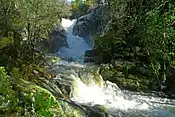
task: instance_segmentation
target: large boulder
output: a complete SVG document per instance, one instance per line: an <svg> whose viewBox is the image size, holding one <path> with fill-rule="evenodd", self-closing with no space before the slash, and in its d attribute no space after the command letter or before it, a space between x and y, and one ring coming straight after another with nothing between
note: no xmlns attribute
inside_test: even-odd
<svg viewBox="0 0 175 117"><path fill-rule="evenodd" d="M85 63L92 62L99 63L97 62L102 62L103 60L102 56L100 54L93 50L86 50L84 56L84 61Z"/></svg>
<svg viewBox="0 0 175 117"><path fill-rule="evenodd" d="M76 23L73 28L73 34L76 35L80 36L81 37L85 37L86 39L91 38L93 37L91 36L94 36L102 34L104 30L106 25L108 22L108 18L106 18L106 13L108 9L107 8L107 4L103 4L96 6L88 11L87 14L82 16L78 18Z"/></svg>
<svg viewBox="0 0 175 117"><path fill-rule="evenodd" d="M66 31L65 30L61 28L62 29L56 29L52 31L51 36L51 50L50 48L51 53L54 53L58 52L61 47L68 47L67 36L66 35Z"/></svg>
<svg viewBox="0 0 175 117"><path fill-rule="evenodd" d="M62 93L66 95L71 97L72 96L74 91L78 90L79 85L78 84L91 85L96 84L100 87L103 87L104 85L103 79L99 73L98 68L94 65L89 65L85 66L77 63L72 63L64 61L62 61L55 63L56 64L50 66L48 69L49 72L56 75L56 79L55 77L52 81L60 88Z"/></svg>
<svg viewBox="0 0 175 117"><path fill-rule="evenodd" d="M38 41L36 44L36 48L40 51L45 52L49 52L54 53L58 52L61 47L68 47L67 36L66 37L66 32L61 26L57 26L59 27L53 30L52 31L50 35L50 38L49 39L43 38L39 40Z"/></svg>

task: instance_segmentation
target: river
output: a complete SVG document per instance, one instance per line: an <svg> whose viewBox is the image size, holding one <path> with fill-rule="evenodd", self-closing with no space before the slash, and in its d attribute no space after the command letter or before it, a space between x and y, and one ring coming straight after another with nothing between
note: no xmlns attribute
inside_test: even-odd
<svg viewBox="0 0 175 117"><path fill-rule="evenodd" d="M62 19L62 25L67 32L67 40L70 48L62 47L59 52L59 58L65 59L56 63L54 68L57 73L58 80L60 75L66 77L64 80L66 82L71 79L75 82L72 85L70 96L71 100L79 104L84 105L91 107L98 106L103 106L106 110L107 116L112 117L175 117L175 100L164 98L158 97L153 94L149 94L141 92L133 92L124 90L120 90L120 89L117 85L112 83L108 81L104 81L99 75L98 78L98 83L93 79L94 75L92 74L93 68L95 72L95 69L99 67L91 63L83 63L83 59L85 50L92 50L92 47L89 47L83 39L77 36L72 35L72 29L74 24L76 20ZM74 60L74 62L69 62L70 59ZM88 79L88 83L84 82ZM91 73L89 71L92 69Z"/></svg>

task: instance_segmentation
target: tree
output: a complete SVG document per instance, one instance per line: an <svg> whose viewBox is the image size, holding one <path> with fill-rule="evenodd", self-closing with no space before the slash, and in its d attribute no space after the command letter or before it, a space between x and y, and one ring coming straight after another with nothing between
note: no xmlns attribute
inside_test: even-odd
<svg viewBox="0 0 175 117"><path fill-rule="evenodd" d="M54 29L60 22L60 18L68 13L68 9L66 9L67 5L65 1L51 0L0 0L0 20L1 18L0 25L0 46L1 44L0 50L1 56L5 53L4 57L1 57L1 59L10 61L11 58L16 59L35 60L34 57L36 52L35 49L35 43L41 39L42 38L47 39L49 38L49 34L53 28Z"/></svg>
<svg viewBox="0 0 175 117"><path fill-rule="evenodd" d="M158 84L166 79L166 68L174 66L175 41L174 39L175 35L174 28L174 23L175 19L173 14L175 13L174 8L175 2L172 0L150 0L146 1L138 0L131 0L127 1L119 0L113 0L109 2L109 11L110 9L109 17L112 19L110 24L110 28L105 35L96 39L96 48L98 52L103 53L103 57L105 61L109 62L113 59L118 59L118 56L114 56L117 54L122 54L122 56L127 56L123 59L131 60L129 61L134 61L146 64L147 68L150 72L148 77L155 79L155 76ZM140 48L138 52L136 48ZM124 53L128 53L127 55Z"/></svg>

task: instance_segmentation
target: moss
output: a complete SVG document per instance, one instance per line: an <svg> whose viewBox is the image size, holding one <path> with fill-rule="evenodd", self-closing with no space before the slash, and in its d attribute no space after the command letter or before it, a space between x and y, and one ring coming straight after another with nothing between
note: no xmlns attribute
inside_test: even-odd
<svg viewBox="0 0 175 117"><path fill-rule="evenodd" d="M93 83L97 84L101 87L103 87L104 84L103 79L99 73L98 74L98 69L96 68L84 68L86 69L81 69L81 72L79 72L79 76L82 82L86 84L86 85L93 84Z"/></svg>
<svg viewBox="0 0 175 117"><path fill-rule="evenodd" d="M132 75L132 78L128 77L130 78L120 78L116 79L116 83L119 82L119 87L130 90L145 91L147 91L149 88L149 84L148 86L149 82L149 81L145 79L141 78L139 78L136 76Z"/></svg>
<svg viewBox="0 0 175 117"><path fill-rule="evenodd" d="M45 93L41 92L43 93L36 93L35 96L36 101L35 104L36 114L39 116L44 116L51 117L55 116L60 117L68 117L66 116L75 117L81 117L82 113L77 109L74 108L66 102L61 101L59 100L55 100Z"/></svg>
<svg viewBox="0 0 175 117"><path fill-rule="evenodd" d="M62 95L57 95L62 92L56 91L58 93L53 95L49 90L44 88L37 85L33 82L28 81L27 79L23 79L24 76L27 76L21 73L23 72L19 72L19 69L13 69L13 71L11 74L11 76L7 76L5 71L1 66L0 69L0 85L1 89L5 89L0 91L0 112L0 116L13 116L11 117L19 116L17 117L22 116L22 112L26 117L31 115L32 114L35 116L42 117L40 116L49 117L54 117L52 116L61 117L68 117L66 116L73 117L81 117L84 113L77 108L70 104L65 101L60 100L57 98L66 98ZM15 84L15 91L12 87L11 81L13 78L13 84ZM15 92L20 92L20 94L19 94ZM4 94L8 96L1 95L2 94Z"/></svg>
<svg viewBox="0 0 175 117"><path fill-rule="evenodd" d="M104 83L102 77L98 74L94 74L94 79L95 83L102 87L104 86Z"/></svg>
<svg viewBox="0 0 175 117"><path fill-rule="evenodd" d="M107 64L106 66L102 68L101 73L102 76L104 80L108 80L112 82L117 84L121 89L124 89L136 91L146 91L151 89L151 87L149 85L151 84L151 80L150 80L146 77L139 74L129 74L125 75L126 73L123 66L125 66L122 61L118 61L118 62L117 61L114 67L109 67ZM127 70L129 70L135 67L135 64L133 64L128 62L129 67L128 67L129 69ZM121 63L118 66L117 63ZM127 63L126 61L125 63Z"/></svg>

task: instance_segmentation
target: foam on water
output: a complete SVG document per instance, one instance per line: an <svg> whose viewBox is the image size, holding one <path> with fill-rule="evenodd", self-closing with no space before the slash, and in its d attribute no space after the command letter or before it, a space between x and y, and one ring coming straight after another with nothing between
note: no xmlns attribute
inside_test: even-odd
<svg viewBox="0 0 175 117"><path fill-rule="evenodd" d="M110 82L106 81L104 86L102 87L101 87L94 83L87 85L81 81L78 77L73 75L69 76L76 81L75 82L71 93L71 97L70 98L74 101L81 104L85 104L90 106L97 105L101 105L105 106L108 110L108 112L115 114L117 115L115 116L125 117L127 115L121 116L116 114L120 111L131 114L134 113L134 115L147 117L175 117L175 101L164 98L155 97L151 96L147 96L143 93L138 92L122 91L119 89L117 85ZM89 50L93 49L91 48L86 44L82 38L72 35L72 28L76 20L72 20L63 19L62 21L62 25L67 32L68 41L70 48L61 47L60 52L60 57L66 58L67 57L71 57L74 59L82 61L83 59L84 54L85 50ZM81 64L73 62L70 62L62 61L58 63L60 65L64 65L71 68L71 66L84 68L86 64ZM132 114L131 116L127 116L127 117L129 117L133 116Z"/></svg>
<svg viewBox="0 0 175 117"><path fill-rule="evenodd" d="M73 100L80 103L85 104L87 103L93 105L104 105L109 108L111 107L115 107L116 109L125 110L133 109L137 107L138 109L145 110L149 108L149 106L145 103L140 103L135 100L130 100L124 99L123 93L119 90L112 86L115 84L110 84L107 82L105 87L101 87L95 84L93 84L87 85L83 83L80 79L76 79L76 86L74 86L75 90L72 99Z"/></svg>
<svg viewBox="0 0 175 117"><path fill-rule="evenodd" d="M110 82L106 81L104 87L101 87L96 84L91 84L87 85L82 82L79 78L74 78L76 83L74 85L74 89L72 90L71 99L76 102L81 104L90 105L88 106L103 105L107 109L109 113L117 114L120 111L131 114L129 117L133 115L148 117L175 117L175 101L164 98L155 97L151 96L142 96L145 94L140 94L133 92L126 91L126 92L121 91L116 85ZM173 111L169 108L173 108L174 109ZM124 117L126 116L122 116L120 117Z"/></svg>

